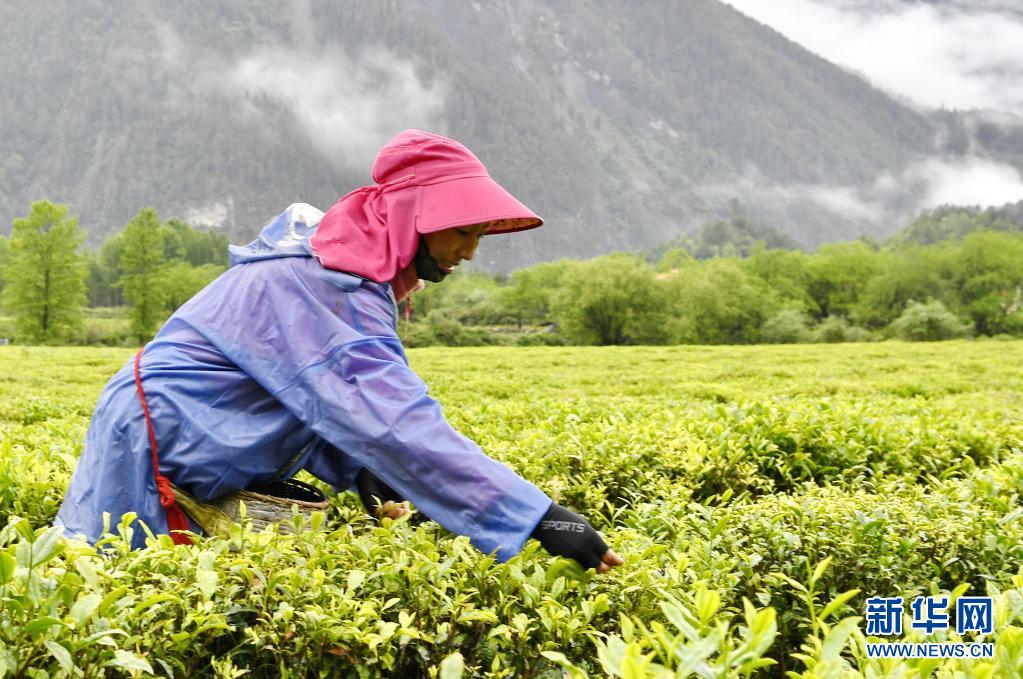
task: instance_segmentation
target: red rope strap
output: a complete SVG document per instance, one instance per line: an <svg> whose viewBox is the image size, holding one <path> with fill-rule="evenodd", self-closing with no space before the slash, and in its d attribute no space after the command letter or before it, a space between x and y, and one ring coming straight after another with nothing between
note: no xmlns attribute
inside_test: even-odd
<svg viewBox="0 0 1023 679"><path fill-rule="evenodd" d="M150 413L143 389L140 371L140 361L143 349L139 349L134 358L134 374L138 395L144 414L149 438L154 476L159 495L161 506L165 508L171 536L174 543L191 545L192 541L187 535L177 531L187 531L191 529L187 518L180 506L176 503L174 491L168 478L162 475L159 470L159 464L157 442Z"/></svg>

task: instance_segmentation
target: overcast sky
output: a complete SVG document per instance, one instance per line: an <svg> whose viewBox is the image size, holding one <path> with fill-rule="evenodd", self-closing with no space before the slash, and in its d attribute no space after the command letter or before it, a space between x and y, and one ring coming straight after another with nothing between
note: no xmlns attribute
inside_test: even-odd
<svg viewBox="0 0 1023 679"><path fill-rule="evenodd" d="M828 60L858 72L880 87L929 108L995 109L1023 116L1023 0L932 0L928 2L913 0L722 0Z"/></svg>

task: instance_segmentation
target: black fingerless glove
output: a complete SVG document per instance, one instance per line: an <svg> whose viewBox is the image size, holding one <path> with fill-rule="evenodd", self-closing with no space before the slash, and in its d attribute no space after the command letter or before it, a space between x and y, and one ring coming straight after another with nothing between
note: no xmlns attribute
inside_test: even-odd
<svg viewBox="0 0 1023 679"><path fill-rule="evenodd" d="M602 562L602 557L608 550L608 546L586 519L574 512L555 503L553 503L535 529L532 534L551 555L573 558L585 569L598 567Z"/></svg>
<svg viewBox="0 0 1023 679"><path fill-rule="evenodd" d="M406 501L403 497L380 479L367 468L362 468L358 473L355 479L356 486L361 499L368 513L375 518L379 518L378 513L381 507L388 501L399 503Z"/></svg>

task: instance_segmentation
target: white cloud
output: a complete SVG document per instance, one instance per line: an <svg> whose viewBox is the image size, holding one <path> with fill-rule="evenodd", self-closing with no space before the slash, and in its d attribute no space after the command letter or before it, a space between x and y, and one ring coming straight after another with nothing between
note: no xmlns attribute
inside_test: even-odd
<svg viewBox="0 0 1023 679"><path fill-rule="evenodd" d="M227 69L227 81L237 93L261 93L283 101L290 108L313 142L328 158L341 165L363 169L370 166L379 148L394 134L409 127L436 128L444 105L446 87L438 81L427 87L417 77L412 62L398 58L383 49L368 50L351 59L340 47L320 48L315 54L279 48L266 48L254 51Z"/></svg>
<svg viewBox="0 0 1023 679"><path fill-rule="evenodd" d="M915 164L905 171L904 176L911 180L923 181L926 189L918 204L918 208L929 208L944 204L990 206L1023 200L1023 178L1019 170L1006 164L979 157L968 157L951 161L931 159Z"/></svg>
<svg viewBox="0 0 1023 679"><path fill-rule="evenodd" d="M1023 175L1015 168L1007 164L976 156L953 158L930 158L912 164L898 174L881 174L871 183L863 187L806 183L778 183L769 181L756 167L749 166L738 181L697 187L696 192L713 203L720 203L733 198L775 213L810 204L852 222L880 224L892 229L903 224L908 216L941 205L1000 205L1023 200Z"/></svg>
<svg viewBox="0 0 1023 679"><path fill-rule="evenodd" d="M771 27L819 55L862 74L879 87L904 96L924 106L963 109L992 108L1023 114L1023 10L1019 1L992 0L927 3L886 0L723 0L743 13Z"/></svg>
<svg viewBox="0 0 1023 679"><path fill-rule="evenodd" d="M226 97L235 102L238 116L260 121L266 116L258 97L268 97L286 105L316 148L334 165L363 171L370 167L380 147L393 135L407 128L423 128L443 133L443 113L448 87L440 78L427 85L416 74L415 64L379 46L350 54L337 44L316 45L315 49L303 47L258 46L239 58L230 60L212 50L200 50L186 44L168 23L151 19L171 106L184 95L201 98ZM300 44L313 43L314 31L306 2L297 2L290 29ZM273 127L266 127L267 135L275 134Z"/></svg>

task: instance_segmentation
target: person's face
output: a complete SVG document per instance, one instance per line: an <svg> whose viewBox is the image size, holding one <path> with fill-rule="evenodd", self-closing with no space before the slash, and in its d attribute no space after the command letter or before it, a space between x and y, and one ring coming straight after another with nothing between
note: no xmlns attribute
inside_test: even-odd
<svg viewBox="0 0 1023 679"><path fill-rule="evenodd" d="M487 228L487 223L452 228L423 235L425 241L430 254L436 260L443 271L448 274L464 260L472 260L480 239Z"/></svg>

